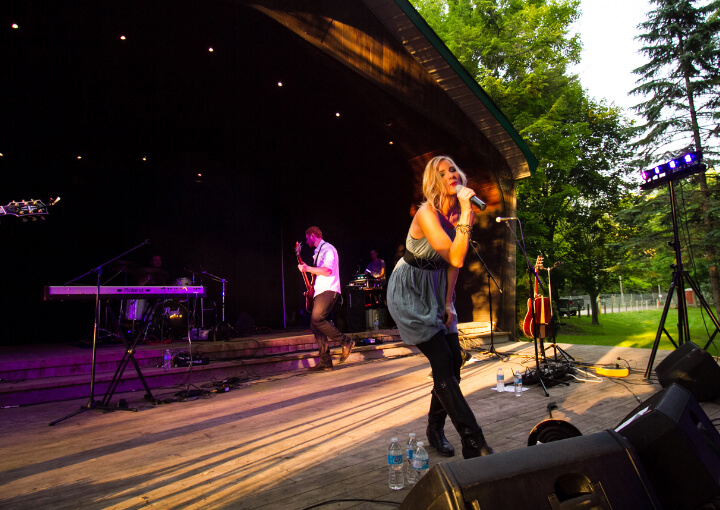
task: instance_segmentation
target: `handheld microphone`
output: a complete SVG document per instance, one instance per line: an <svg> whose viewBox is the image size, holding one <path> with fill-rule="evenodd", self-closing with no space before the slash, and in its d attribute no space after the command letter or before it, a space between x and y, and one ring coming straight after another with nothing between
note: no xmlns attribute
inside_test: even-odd
<svg viewBox="0 0 720 510"><path fill-rule="evenodd" d="M505 221L518 220L518 218L516 217L496 217L496 222L501 223L499 222Z"/></svg>
<svg viewBox="0 0 720 510"><path fill-rule="evenodd" d="M470 200L472 204L476 206L481 210L485 210L486 208L486 203L484 202L476 196L473 196ZM455 188L456 193L462 190L462 189L466 187L460 184L457 184Z"/></svg>

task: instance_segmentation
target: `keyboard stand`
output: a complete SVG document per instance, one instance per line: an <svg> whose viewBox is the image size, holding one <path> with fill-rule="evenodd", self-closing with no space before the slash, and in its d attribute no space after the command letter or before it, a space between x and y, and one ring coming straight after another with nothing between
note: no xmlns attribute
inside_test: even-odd
<svg viewBox="0 0 720 510"><path fill-rule="evenodd" d="M120 320L114 317L114 313L110 310L121 338L125 346L125 351L121 360L101 402L101 406L105 407L109 407L110 400L115 392L122 378L122 376L129 362L132 362L135 369L145 389L146 393L144 399L158 405L160 401L154 398L148 385L142 373L139 365L134 355L136 351L136 346L142 334L140 332L134 335L134 339L129 342L120 324ZM118 409L126 409L119 406ZM137 411L137 409L128 409L133 410Z"/></svg>

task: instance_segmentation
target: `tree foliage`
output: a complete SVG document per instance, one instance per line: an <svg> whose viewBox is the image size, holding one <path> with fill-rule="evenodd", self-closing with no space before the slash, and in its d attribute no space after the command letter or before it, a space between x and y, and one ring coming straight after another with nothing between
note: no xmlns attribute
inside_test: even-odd
<svg viewBox="0 0 720 510"><path fill-rule="evenodd" d="M647 99L636 106L636 110L647 121L637 129L642 135L635 145L641 149L642 160L646 165L675 157L678 152L693 150L703 153L707 164L717 162L720 155L717 144L720 134L720 36L720 0L712 0L701 5L695 0L652 0L656 7L648 15L648 19L639 26L645 31L638 37L644 44L642 51L648 58L648 62L634 71L639 77L639 86L632 92L645 95ZM717 240L719 203L716 194L712 193L703 171L691 180L697 191L689 209L685 212L695 221L692 225L694 244L704 254L710 288L716 308L720 312L720 274L717 261L718 257Z"/></svg>
<svg viewBox="0 0 720 510"><path fill-rule="evenodd" d="M718 15L720 0L714 0L703 6L696 6L696 0L653 0L657 7L648 14L648 19L639 26L644 32L638 38L645 44L640 51L649 59L646 64L634 70L639 77L640 85L631 92L648 98L633 108L647 121L637 129L643 136L635 145L645 149L645 155L655 154L657 159L671 159L678 150L696 150L704 152L706 159L720 155L713 143L720 135L718 126L720 99L720 19Z"/></svg>
<svg viewBox="0 0 720 510"><path fill-rule="evenodd" d="M551 266L556 260L565 262L553 274L554 298L560 291L574 288L594 298L603 290L615 261L611 260L611 244L618 226L612 216L627 193L622 177L626 169L628 132L627 123L620 110L587 97L577 77L568 73L568 66L579 61L581 45L578 35L570 35L570 27L578 18L579 0L416 0L418 10L524 137L539 161L538 172L518 184L518 216L522 221L527 249L531 259L542 253ZM529 292L524 263L518 263L517 296L521 303Z"/></svg>

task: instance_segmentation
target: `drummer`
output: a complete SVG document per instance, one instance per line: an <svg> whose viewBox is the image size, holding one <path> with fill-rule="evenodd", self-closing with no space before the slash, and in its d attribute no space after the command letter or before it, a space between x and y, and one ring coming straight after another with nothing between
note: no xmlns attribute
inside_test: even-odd
<svg viewBox="0 0 720 510"><path fill-rule="evenodd" d="M138 273L139 277L138 280L138 284L144 286L162 286L167 284L168 278L168 273L162 266L162 258L158 253L152 257L151 262L149 267L142 268Z"/></svg>
<svg viewBox="0 0 720 510"><path fill-rule="evenodd" d="M373 249L370 252L370 256L371 260L366 269L366 273L370 273L374 278L379 279L385 279L385 263L383 259L379 258L377 250Z"/></svg>

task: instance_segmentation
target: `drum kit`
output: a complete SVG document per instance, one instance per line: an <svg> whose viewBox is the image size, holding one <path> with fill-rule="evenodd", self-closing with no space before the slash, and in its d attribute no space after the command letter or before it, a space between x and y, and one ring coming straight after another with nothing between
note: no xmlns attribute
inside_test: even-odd
<svg viewBox="0 0 720 510"><path fill-rule="evenodd" d="M189 333L191 315L190 310L194 308L193 300L181 299L128 299L121 306L120 316L125 323L129 323L131 333L140 334L143 341L151 343L187 338ZM182 287L192 285L192 281L188 278L178 278L172 282L171 286L177 286Z"/></svg>
<svg viewBox="0 0 720 510"><path fill-rule="evenodd" d="M193 296L188 299L129 299L121 302L119 316L123 326L131 336L139 336L143 343L166 343L175 340L186 339L191 336L196 339L208 339L208 332L204 330L204 321L203 312L208 310L204 309L204 299ZM222 321L224 322L225 280L204 271L199 273L186 269L193 277L180 277L168 282L168 273L163 268L155 267L133 268L133 263L128 261L117 261L111 268L117 271L116 276L123 272L126 284L129 277L138 282L140 286L148 286L152 285L185 287L202 284L203 276L222 282ZM200 282L196 284L195 277L199 277Z"/></svg>

